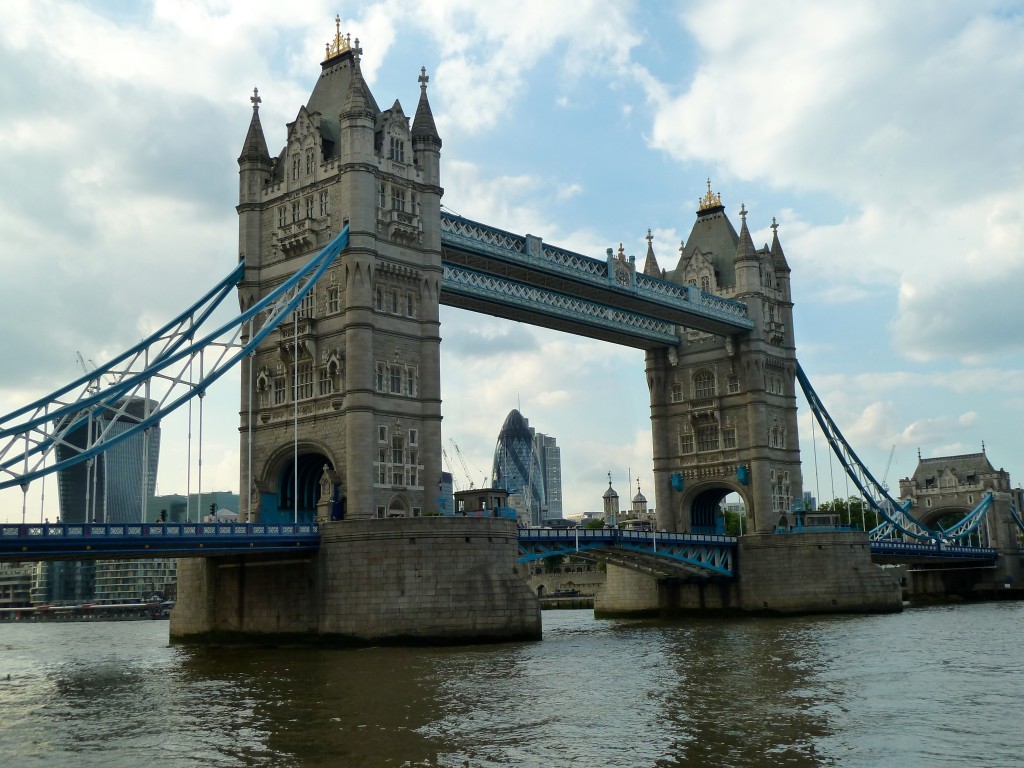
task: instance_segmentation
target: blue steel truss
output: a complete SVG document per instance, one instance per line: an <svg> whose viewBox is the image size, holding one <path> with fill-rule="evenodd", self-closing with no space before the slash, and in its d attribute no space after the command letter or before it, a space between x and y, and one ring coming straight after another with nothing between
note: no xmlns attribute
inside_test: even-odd
<svg viewBox="0 0 1024 768"><path fill-rule="evenodd" d="M122 355L42 399L0 417L0 489L19 486L26 490L32 480L84 461L150 427L197 395L201 398L209 386L245 357L293 312L348 242L347 225L329 244L285 282L230 321L200 336L214 311L244 276L244 263L240 263L216 287L180 315ZM84 447L71 442L69 435L90 423L103 425ZM134 397L156 402L141 419L126 417L127 406ZM56 447L63 446L73 455L57 462Z"/></svg>
<svg viewBox="0 0 1024 768"><path fill-rule="evenodd" d="M989 492L963 519L946 529L930 529L910 514L911 500L901 502L892 497L884 486L876 480L848 443L821 402L798 362L796 370L796 376L813 414L825 435L832 450L869 505L883 518L883 522L869 532L870 539L878 541L897 538L903 536L925 542L963 541L971 535L985 518L992 506L993 498Z"/></svg>
<svg viewBox="0 0 1024 768"><path fill-rule="evenodd" d="M546 244L539 237L518 235L448 213L441 212L441 240L446 249L444 261L446 267L455 266L450 257L454 251L485 257L487 263L502 264L501 274L509 267L517 268L541 282L552 276L570 282L606 299L593 303L618 306L626 299L637 300L632 311L639 315L646 314L668 323L714 333L748 332L755 327L744 304L700 291L696 286L683 286L637 272L634 268L619 269L617 259L599 260ZM499 269L488 273L496 276Z"/></svg>
<svg viewBox="0 0 1024 768"><path fill-rule="evenodd" d="M272 525L232 523L175 523L159 524L134 523L126 524L0 524L0 561L31 561L51 559L98 559L178 557L209 557L230 554L246 554L270 552L314 551L320 547L318 526L309 523Z"/></svg>
<svg viewBox="0 0 1024 768"><path fill-rule="evenodd" d="M733 578L736 543L735 537L628 530L610 528L600 529L548 529L526 528L519 531L519 563L560 555L585 554L603 559L602 555L614 555L614 564L646 571L659 570L656 564L661 560L663 575L670 575L680 571L708 578Z"/></svg>
<svg viewBox="0 0 1024 768"><path fill-rule="evenodd" d="M1019 529L1024 533L1024 519L1022 519L1015 505L1010 504L1010 511L1013 519L1016 523Z"/></svg>
<svg viewBox="0 0 1024 768"><path fill-rule="evenodd" d="M675 326L671 323L651 317L496 276L482 273L460 266L445 264L443 269L444 289L451 294L482 298L500 305L517 307L560 318L572 322L618 332L626 331L631 336L661 345L677 346L679 341Z"/></svg>

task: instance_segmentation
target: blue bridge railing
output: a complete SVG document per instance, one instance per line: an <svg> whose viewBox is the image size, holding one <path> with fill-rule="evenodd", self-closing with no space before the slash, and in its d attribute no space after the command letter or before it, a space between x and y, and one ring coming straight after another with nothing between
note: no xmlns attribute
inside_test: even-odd
<svg viewBox="0 0 1024 768"><path fill-rule="evenodd" d="M317 525L310 523L272 525L243 523L118 523L114 524L0 524L0 561L55 559L76 559L138 557L203 557L217 554L306 550L319 549L319 530Z"/></svg>
<svg viewBox="0 0 1024 768"><path fill-rule="evenodd" d="M894 560L919 560L930 559L993 562L997 559L998 553L994 548L967 546L939 541L929 543L883 540L870 542L870 550L873 557Z"/></svg>
<svg viewBox="0 0 1024 768"><path fill-rule="evenodd" d="M725 536L604 528L546 529L526 528L519 531L519 562L527 562L553 556L583 553L629 567L633 564L643 563L650 567L652 561L661 560L667 566L700 576L732 578L735 574L734 566L737 541L735 537Z"/></svg>

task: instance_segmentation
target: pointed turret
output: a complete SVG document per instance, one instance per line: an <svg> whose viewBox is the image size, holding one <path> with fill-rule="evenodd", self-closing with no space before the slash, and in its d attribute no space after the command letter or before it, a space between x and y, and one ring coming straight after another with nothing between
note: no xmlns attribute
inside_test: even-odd
<svg viewBox="0 0 1024 768"><path fill-rule="evenodd" d="M773 231L773 240L771 246L771 254L776 271L783 271L787 273L791 271L782 248L777 232L778 225L774 216L771 227Z"/></svg>
<svg viewBox="0 0 1024 768"><path fill-rule="evenodd" d="M349 87L342 110L342 115L351 117L360 116L368 116L373 117L376 110L371 109L372 96L361 72L360 57L361 50L358 46L359 42L356 38L356 46L353 50L352 71Z"/></svg>
<svg viewBox="0 0 1024 768"><path fill-rule="evenodd" d="M742 203L740 208L741 228L739 233L733 261L735 270L737 299L750 292L757 292L761 290L762 282L761 270L762 266L761 256L753 243L746 221L747 211Z"/></svg>
<svg viewBox="0 0 1024 768"><path fill-rule="evenodd" d="M747 212L744 205L741 204L740 212L741 222L741 227L734 261L739 262L748 260L753 261L757 261L757 250L752 241L747 225L746 218Z"/></svg>
<svg viewBox="0 0 1024 768"><path fill-rule="evenodd" d="M425 140L431 142L436 142L437 146L441 147L441 140L438 133L427 96L426 89L429 78L426 74L425 67L421 67L421 74L419 78L421 93L412 126L412 136L414 140Z"/></svg>
<svg viewBox="0 0 1024 768"><path fill-rule="evenodd" d="M261 163L270 163L270 156L259 116L259 105L262 101L258 94L258 88L253 88L253 96L249 98L253 105L253 112L241 153L238 159L240 166L243 162L250 161Z"/></svg>
<svg viewBox="0 0 1024 768"><path fill-rule="evenodd" d="M261 101L256 87L251 98L253 113L240 156L237 161L239 166L239 202L237 207L240 229L239 258L252 266L258 266L261 261L261 203L263 191L273 172L273 162L269 153L259 117L259 105Z"/></svg>
<svg viewBox="0 0 1024 768"><path fill-rule="evenodd" d="M412 143L417 166L424 172L424 181L436 187L438 210L440 210L440 152L442 144L435 125L426 92L429 79L426 73L425 67L421 67L421 72L418 79L421 92L411 131Z"/></svg>
<svg viewBox="0 0 1024 768"><path fill-rule="evenodd" d="M653 239L650 228L648 230L647 236L648 246L643 274L659 278L662 276L662 271L659 266L654 252L652 243Z"/></svg>

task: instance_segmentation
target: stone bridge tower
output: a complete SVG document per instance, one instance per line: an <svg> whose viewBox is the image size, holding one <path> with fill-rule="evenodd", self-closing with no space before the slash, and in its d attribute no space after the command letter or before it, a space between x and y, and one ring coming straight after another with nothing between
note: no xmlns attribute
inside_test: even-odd
<svg viewBox="0 0 1024 768"><path fill-rule="evenodd" d="M241 388L241 517L263 521L417 516L437 508L441 450L438 299L441 277L439 139L426 94L427 74L421 69L419 102L412 124L398 101L381 111L360 72L360 48L337 30L328 47L320 75L306 104L287 127L287 143L275 158L269 155L259 116L259 96L254 90L252 118L239 161L239 257L246 265L238 296L243 311L292 274L348 225L351 242L296 312L297 316L281 324L243 368Z"/></svg>
<svg viewBox="0 0 1024 768"><path fill-rule="evenodd" d="M681 247L678 265L671 272L660 269L650 244L643 272L744 303L756 327L749 334L723 338L680 328L680 347L647 352L646 367L651 403L657 525L670 530L709 533L724 532L718 505L730 491L741 495L751 531L769 532L802 496L795 388L796 361L789 268L773 221L773 244L756 249L746 225L747 211L741 206L739 235L727 217L720 195L712 192L709 180L707 193L699 202L696 221Z"/></svg>
<svg viewBox="0 0 1024 768"><path fill-rule="evenodd" d="M1016 524L1009 509L1012 503L1019 509L1019 490L1012 488L1010 474L1003 469L995 470L983 449L981 453L923 459L919 457L918 465L912 477L900 479L900 498L912 500L911 514L923 524L933 529L960 520L981 502L987 493L993 494L993 506L980 526L978 532L981 544L1006 553L1015 553L1019 548Z"/></svg>

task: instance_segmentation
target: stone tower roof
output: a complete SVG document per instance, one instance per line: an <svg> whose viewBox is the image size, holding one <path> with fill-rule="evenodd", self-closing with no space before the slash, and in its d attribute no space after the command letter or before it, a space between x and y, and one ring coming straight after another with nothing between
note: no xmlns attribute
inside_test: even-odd
<svg viewBox="0 0 1024 768"><path fill-rule="evenodd" d="M925 486L928 479L937 477L942 472L949 470L962 482L972 475L977 476L993 474L995 470L988 459L986 453L978 453L944 457L937 457L919 460L912 479L918 486Z"/></svg>
<svg viewBox="0 0 1024 768"><path fill-rule="evenodd" d="M649 228L647 234L648 247L643 272L646 275L661 278L661 270L659 266L654 252L652 243L653 237Z"/></svg>
<svg viewBox="0 0 1024 768"><path fill-rule="evenodd" d="M771 246L771 253L774 265L777 270L781 270L787 273L791 271L782 248L777 232L778 225L774 216L771 227L773 231L773 240Z"/></svg>
<svg viewBox="0 0 1024 768"><path fill-rule="evenodd" d="M756 259L758 251L754 245L746 223L746 209L741 205L741 227L735 253L735 260Z"/></svg>
<svg viewBox="0 0 1024 768"><path fill-rule="evenodd" d="M241 154L238 159L239 163L250 160L270 162L270 156L258 112L261 100L258 94L258 88L253 88L253 95L250 99L253 104L253 113L243 146Z"/></svg>
<svg viewBox="0 0 1024 768"><path fill-rule="evenodd" d="M720 194L711 193L709 180L707 194L700 202L696 220L681 252L681 259L669 279L682 284L685 269L687 264L697 251L705 254L714 266L720 287L731 287L735 285L735 270L734 263L739 237L731 223L724 213L725 208L721 201Z"/></svg>
<svg viewBox="0 0 1024 768"><path fill-rule="evenodd" d="M435 141L440 145L441 141L434 120L427 96L426 89L429 78L426 74L425 67L421 67L421 74L419 79L421 91L412 126L411 134L413 139L426 139Z"/></svg>
<svg viewBox="0 0 1024 768"><path fill-rule="evenodd" d="M340 125L339 114L350 107L349 102L354 99L357 106L366 108L374 115L380 114L380 110L359 69L359 56L361 50L356 39L354 47L348 47L347 43L321 63L322 71L306 105L307 111L312 114L317 113L320 117L320 132L323 140L325 159L335 156L339 149ZM356 85L355 94L351 93L354 80Z"/></svg>

